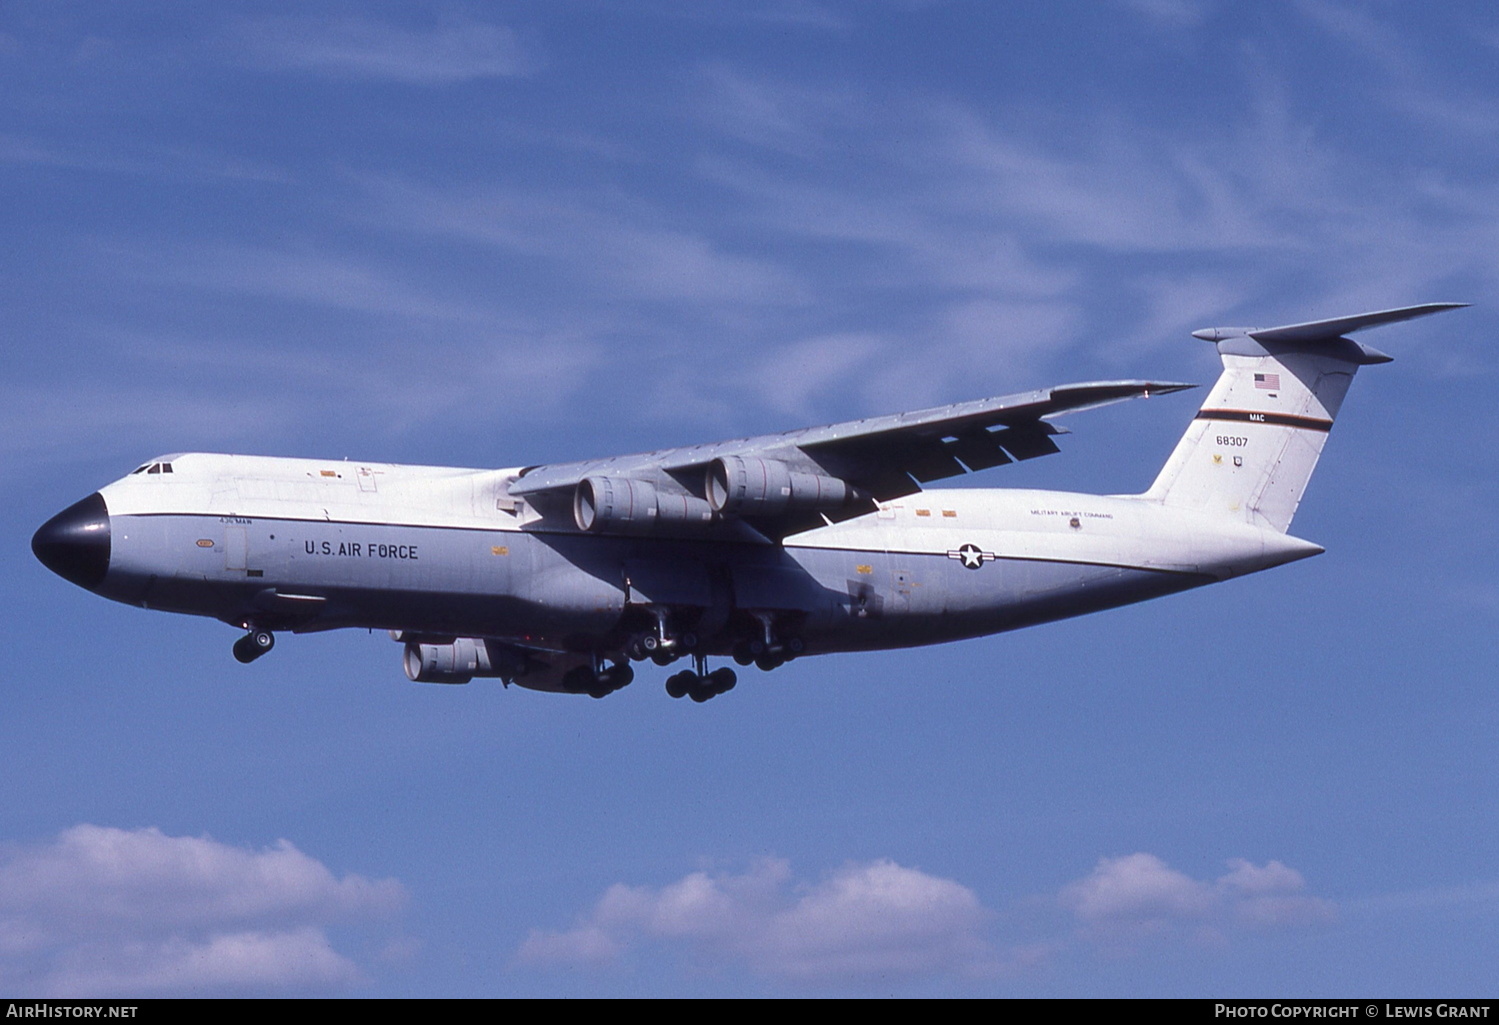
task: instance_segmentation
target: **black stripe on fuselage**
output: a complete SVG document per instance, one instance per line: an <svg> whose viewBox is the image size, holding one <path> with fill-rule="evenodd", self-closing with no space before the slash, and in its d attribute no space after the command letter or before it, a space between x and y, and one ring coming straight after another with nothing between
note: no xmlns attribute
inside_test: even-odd
<svg viewBox="0 0 1499 1025"><path fill-rule="evenodd" d="M1333 421L1324 419L1287 414L1267 412L1227 409L1202 409L1194 419L1240 422L1259 423L1297 428L1325 433L1330 431Z"/></svg>

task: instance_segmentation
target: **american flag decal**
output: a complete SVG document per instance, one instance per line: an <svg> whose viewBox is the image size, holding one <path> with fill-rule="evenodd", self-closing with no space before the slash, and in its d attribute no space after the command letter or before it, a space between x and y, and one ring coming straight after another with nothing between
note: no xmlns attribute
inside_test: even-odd
<svg viewBox="0 0 1499 1025"><path fill-rule="evenodd" d="M1279 374L1263 374L1257 373L1253 375L1255 387L1259 389L1272 390L1279 390L1280 386Z"/></svg>

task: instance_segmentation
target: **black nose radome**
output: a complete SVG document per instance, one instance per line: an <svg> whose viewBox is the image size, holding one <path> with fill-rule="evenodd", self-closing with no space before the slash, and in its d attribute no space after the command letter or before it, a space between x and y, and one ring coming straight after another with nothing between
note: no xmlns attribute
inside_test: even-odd
<svg viewBox="0 0 1499 1025"><path fill-rule="evenodd" d="M108 569L111 550L111 532L107 506L101 494L95 493L64 510L46 522L35 534L32 540L32 549L37 558L49 569L71 582L91 590L102 584Z"/></svg>

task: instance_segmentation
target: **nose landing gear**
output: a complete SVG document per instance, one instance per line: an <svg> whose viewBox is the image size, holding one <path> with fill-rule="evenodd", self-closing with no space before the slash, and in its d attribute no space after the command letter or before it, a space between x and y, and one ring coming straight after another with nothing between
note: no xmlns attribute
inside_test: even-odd
<svg viewBox="0 0 1499 1025"><path fill-rule="evenodd" d="M271 631L259 629L253 629L235 643L232 648L233 655L240 663L249 664L270 651L274 645L274 635Z"/></svg>

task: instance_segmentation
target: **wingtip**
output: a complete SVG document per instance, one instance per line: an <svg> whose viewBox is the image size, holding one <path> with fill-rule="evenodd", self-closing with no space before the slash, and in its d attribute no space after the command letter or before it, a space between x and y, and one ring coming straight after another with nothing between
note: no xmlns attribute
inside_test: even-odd
<svg viewBox="0 0 1499 1025"><path fill-rule="evenodd" d="M1196 383L1172 382L1147 382L1142 389L1142 397L1148 398L1157 395L1169 394L1201 387Z"/></svg>

